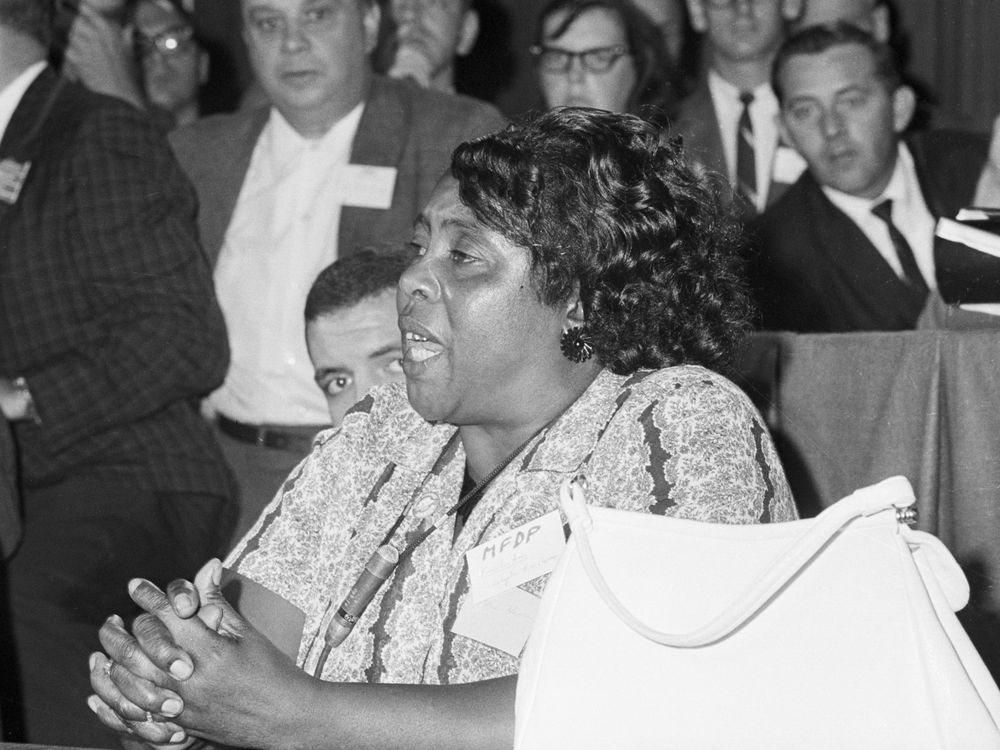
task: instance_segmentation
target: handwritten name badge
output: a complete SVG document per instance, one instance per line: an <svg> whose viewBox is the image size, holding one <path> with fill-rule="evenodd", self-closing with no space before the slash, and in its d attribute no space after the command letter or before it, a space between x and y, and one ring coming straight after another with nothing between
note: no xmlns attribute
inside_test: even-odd
<svg viewBox="0 0 1000 750"><path fill-rule="evenodd" d="M539 598L519 588L511 588L479 604L467 598L452 627L453 632L481 642L515 656L519 655L530 633L536 617L540 602Z"/></svg>
<svg viewBox="0 0 1000 750"><path fill-rule="evenodd" d="M340 185L340 198L343 205L366 208L387 209L391 207L394 188L397 176L397 169L392 167L352 164L347 164L338 168L338 181Z"/></svg>
<svg viewBox="0 0 1000 750"><path fill-rule="evenodd" d="M470 577L471 598L475 602L482 602L500 593L552 571L565 545L565 539L558 510L553 511L474 548L466 553Z"/></svg>

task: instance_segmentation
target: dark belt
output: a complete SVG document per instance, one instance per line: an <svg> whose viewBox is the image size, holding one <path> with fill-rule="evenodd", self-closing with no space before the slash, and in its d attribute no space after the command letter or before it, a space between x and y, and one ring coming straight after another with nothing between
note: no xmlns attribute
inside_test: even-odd
<svg viewBox="0 0 1000 750"><path fill-rule="evenodd" d="M309 453L316 433L324 427L320 426L291 427L284 429L246 424L229 418L221 414L216 415L217 424L221 432L237 440L263 447L275 449L292 451L303 454Z"/></svg>

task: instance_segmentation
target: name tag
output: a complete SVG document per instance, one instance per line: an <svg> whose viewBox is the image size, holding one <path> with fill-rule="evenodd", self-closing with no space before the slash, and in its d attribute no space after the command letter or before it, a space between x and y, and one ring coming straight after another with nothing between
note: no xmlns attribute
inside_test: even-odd
<svg viewBox="0 0 1000 750"><path fill-rule="evenodd" d="M467 598L452 627L453 632L475 640L514 656L519 656L529 635L539 607L539 598L519 588L512 588L497 595L486 601L477 603Z"/></svg>
<svg viewBox="0 0 1000 750"><path fill-rule="evenodd" d="M12 205L17 201L20 193L31 166L31 162L20 163L10 159L5 159L0 162L0 200Z"/></svg>
<svg viewBox="0 0 1000 750"><path fill-rule="evenodd" d="M792 184L796 182L806 168L806 162L794 149L780 144L775 153L772 172L772 181L777 183Z"/></svg>
<svg viewBox="0 0 1000 750"><path fill-rule="evenodd" d="M398 170L393 167L351 164L339 167L337 180L340 187L339 195L342 205L366 208L387 209L391 207L393 194Z"/></svg>
<svg viewBox="0 0 1000 750"><path fill-rule="evenodd" d="M466 553L470 578L470 594L473 602L482 602L503 592L552 571L565 545L565 539L558 511L553 511L474 548Z"/></svg>

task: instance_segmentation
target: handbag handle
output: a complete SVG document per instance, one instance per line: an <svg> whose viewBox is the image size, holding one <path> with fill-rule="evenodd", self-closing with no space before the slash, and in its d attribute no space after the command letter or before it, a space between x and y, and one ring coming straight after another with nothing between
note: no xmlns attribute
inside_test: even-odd
<svg viewBox="0 0 1000 750"><path fill-rule="evenodd" d="M614 613L627 625L642 636L661 645L683 648L701 647L716 642L729 635L757 612L795 576L847 523L861 516L870 516L886 510L909 507L915 503L912 487L906 477L896 476L871 486L860 489L821 512L807 528L760 578L719 614L705 625L687 633L670 633L658 630L639 620L614 594L600 570L594 557L588 535L593 522L587 508L582 477L564 481L560 491L560 501L571 528L583 567L599 595Z"/></svg>

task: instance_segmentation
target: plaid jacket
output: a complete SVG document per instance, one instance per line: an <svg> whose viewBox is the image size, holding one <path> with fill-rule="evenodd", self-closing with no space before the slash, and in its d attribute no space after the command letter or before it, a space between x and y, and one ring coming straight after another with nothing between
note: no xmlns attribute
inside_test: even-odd
<svg viewBox="0 0 1000 750"><path fill-rule="evenodd" d="M75 473L112 477L152 490L230 494L231 479L212 436L197 409L197 399L220 383L228 366L228 347L222 315L216 304L209 267L197 241L194 192L178 168L161 133L140 113L123 103L62 80L54 71L46 68L25 93L0 144L0 158L31 164L16 201L0 201L0 376L25 376L42 421L14 424L23 482L28 486L47 483Z"/></svg>

